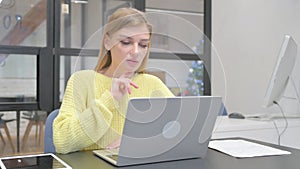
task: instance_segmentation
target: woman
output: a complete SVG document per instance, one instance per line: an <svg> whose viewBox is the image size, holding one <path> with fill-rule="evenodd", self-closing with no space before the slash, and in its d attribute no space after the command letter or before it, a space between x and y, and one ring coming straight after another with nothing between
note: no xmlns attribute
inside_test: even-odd
<svg viewBox="0 0 300 169"><path fill-rule="evenodd" d="M119 146L120 142L120 136L122 133L128 100L135 97L166 97L174 95L168 89L157 77L150 75L144 73L149 54L150 41L152 33L152 27L146 19L144 13L132 8L120 8L110 16L104 30L98 63L95 70L85 70L74 73L70 78L68 82L60 111L53 124L53 134L54 144L58 153L67 153L82 150L89 150L105 148L114 148Z"/></svg>

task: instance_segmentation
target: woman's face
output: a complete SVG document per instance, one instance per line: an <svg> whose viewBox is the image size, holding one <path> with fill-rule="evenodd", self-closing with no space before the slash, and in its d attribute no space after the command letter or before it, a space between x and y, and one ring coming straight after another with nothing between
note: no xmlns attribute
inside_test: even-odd
<svg viewBox="0 0 300 169"><path fill-rule="evenodd" d="M105 43L106 45L105 47L110 50L112 58L112 62L108 69L114 70L114 74L118 76L125 73L134 73L140 66L146 55L150 41L150 36L149 31L145 25L140 26L128 27L121 29L115 33L112 37L106 37Z"/></svg>

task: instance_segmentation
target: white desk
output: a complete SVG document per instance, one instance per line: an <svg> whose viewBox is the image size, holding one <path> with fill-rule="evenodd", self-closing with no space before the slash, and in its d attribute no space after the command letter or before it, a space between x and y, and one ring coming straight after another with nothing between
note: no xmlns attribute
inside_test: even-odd
<svg viewBox="0 0 300 169"><path fill-rule="evenodd" d="M214 139L221 138L236 137L240 137L252 139L266 142L276 144L278 144L278 135L275 127L273 121L263 121L246 119L230 119L226 116L218 116L213 133L212 138ZM281 145L284 146L300 149L300 119L288 119L288 128L281 137ZM282 119L275 120L280 133L284 129L285 125L285 121Z"/></svg>

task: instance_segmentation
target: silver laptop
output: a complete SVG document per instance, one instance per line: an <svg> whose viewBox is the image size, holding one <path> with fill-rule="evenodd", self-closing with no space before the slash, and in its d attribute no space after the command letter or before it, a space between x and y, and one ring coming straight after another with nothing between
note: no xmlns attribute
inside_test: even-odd
<svg viewBox="0 0 300 169"><path fill-rule="evenodd" d="M195 158L202 158L206 155L209 141L211 137L217 115L223 110L221 97L209 96L192 96L188 97L156 98L135 98L130 100L128 106L120 147L116 150L97 150L93 151L96 155L117 166L123 166L177 160Z"/></svg>

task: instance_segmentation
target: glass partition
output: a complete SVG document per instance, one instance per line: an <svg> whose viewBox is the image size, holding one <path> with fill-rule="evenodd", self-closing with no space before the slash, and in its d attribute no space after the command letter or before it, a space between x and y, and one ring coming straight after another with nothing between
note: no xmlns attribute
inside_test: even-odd
<svg viewBox="0 0 300 169"><path fill-rule="evenodd" d="M47 0L3 0L0 4L0 45L21 46L46 46L46 32Z"/></svg>
<svg viewBox="0 0 300 169"><path fill-rule="evenodd" d="M203 79L204 69L202 61L183 60L179 59L175 60L155 59L150 59L147 68L147 73L153 74L161 79L173 93L174 95L179 96L192 96L203 95L204 87Z"/></svg>
<svg viewBox="0 0 300 169"><path fill-rule="evenodd" d="M146 12L154 28L153 44L152 46L156 52L162 52L166 51L176 53L184 53L193 54L195 53L201 55L203 54L204 36L204 0L188 0L183 3L179 0L146 0Z"/></svg>
<svg viewBox="0 0 300 169"><path fill-rule="evenodd" d="M177 95L203 95L203 75L204 71L203 66L203 62L199 63L193 60L199 59L203 56L204 42L204 0L189 0L183 4L181 1L175 2L172 0L146 0L145 5L146 15L152 24L154 32L151 47L151 53L149 63L149 67L152 74L163 77L162 79L173 92ZM134 6L136 2L132 0L126 1L122 0L108 1L89 0L87 3L65 3L62 0L61 7L60 46L67 48L78 48L81 50L96 49L100 49L101 33L101 29L105 23L108 16L121 7L127 7ZM93 69L97 60L97 55L93 56L83 56L79 50L78 57L74 55L70 56L62 54L60 58L60 93L60 101L61 101L67 81L71 74L75 71L85 69ZM185 59L181 58L182 55L185 55ZM172 74L169 72L176 72L178 73ZM158 55L157 53L164 53ZM179 53L181 56L177 56Z"/></svg>
<svg viewBox="0 0 300 169"><path fill-rule="evenodd" d="M96 32L103 27L105 23L108 16L117 9L121 7L132 7L133 3L132 1L116 0L112 1L108 0L99 1L101 0L89 0L84 2L80 1L67 1L70 3L65 3L66 1L61 1L61 5L60 34L61 32L60 41L61 47L72 48L79 48L83 47L86 42Z"/></svg>
<svg viewBox="0 0 300 169"><path fill-rule="evenodd" d="M37 61L36 56L30 55L11 54L6 60L5 63L0 66L0 102L36 102L37 84Z"/></svg>

